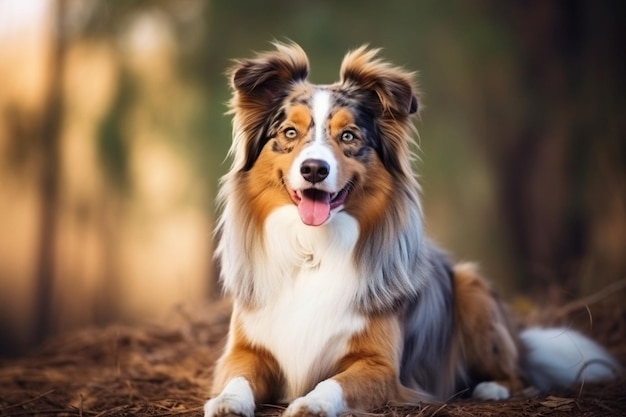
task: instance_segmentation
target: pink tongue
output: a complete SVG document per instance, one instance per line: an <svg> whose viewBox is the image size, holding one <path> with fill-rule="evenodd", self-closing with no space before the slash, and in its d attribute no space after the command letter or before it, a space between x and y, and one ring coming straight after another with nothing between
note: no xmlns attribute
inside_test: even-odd
<svg viewBox="0 0 626 417"><path fill-rule="evenodd" d="M314 226L318 226L324 223L330 217L330 195L329 193L317 190L305 190L302 195L302 198L298 206L300 216L302 221L307 225Z"/></svg>

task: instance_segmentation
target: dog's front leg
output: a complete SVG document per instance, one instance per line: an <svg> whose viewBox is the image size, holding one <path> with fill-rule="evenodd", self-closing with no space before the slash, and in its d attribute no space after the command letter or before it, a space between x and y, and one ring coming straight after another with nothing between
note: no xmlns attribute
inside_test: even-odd
<svg viewBox="0 0 626 417"><path fill-rule="evenodd" d="M243 376L231 378L220 393L207 401L204 406L204 417L223 417L230 416L253 417L256 403L251 385L248 379Z"/></svg>
<svg viewBox="0 0 626 417"><path fill-rule="evenodd" d="M337 374L321 382L308 394L293 401L286 410L283 417L303 417L307 416L324 417L334 417L348 410L357 410L364 411L385 405L389 401L398 400L402 388L399 381L399 369L401 342L401 332L397 316L373 318L365 330L352 338L347 353L339 363Z"/></svg>
<svg viewBox="0 0 626 417"><path fill-rule="evenodd" d="M334 417L346 410L346 404L343 392L343 388L339 382L333 378L321 382L310 392L306 395L295 400L291 403L283 415L283 417L305 417L309 416L322 417Z"/></svg>
<svg viewBox="0 0 626 417"><path fill-rule="evenodd" d="M204 405L204 417L221 417L230 416L253 417L256 403L273 401L280 381L280 373L278 364L272 355L263 349L252 347L242 335L237 325L231 325L231 331L225 353L218 361L215 372L211 398ZM234 313L232 322L236 324L236 317Z"/></svg>

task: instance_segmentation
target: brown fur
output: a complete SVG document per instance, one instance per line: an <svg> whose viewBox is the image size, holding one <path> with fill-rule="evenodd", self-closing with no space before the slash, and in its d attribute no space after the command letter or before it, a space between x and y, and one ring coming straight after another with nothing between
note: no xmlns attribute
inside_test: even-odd
<svg viewBox="0 0 626 417"><path fill-rule="evenodd" d="M481 381L491 380L507 387L512 392L519 390L523 387L520 365L521 350L519 341L504 307L486 280L481 277L474 266L470 264L459 264L454 267L454 276L457 331L459 357L464 365L470 380Z"/></svg>
<svg viewBox="0 0 626 417"><path fill-rule="evenodd" d="M357 219L359 223L363 241L370 235L375 232L377 225L380 225L384 218L388 213L388 208L394 192L395 186L392 178L387 171L386 172L378 159L374 159L363 173L358 186L353 189L351 197L346 203L345 210Z"/></svg>
<svg viewBox="0 0 626 417"><path fill-rule="evenodd" d="M282 378L280 368L274 357L264 349L257 346L252 346L243 333L236 309L232 315L229 333L229 338L226 350L218 362L214 374L212 390L213 396L219 394L224 388L230 379L242 376L248 380L254 393L255 402L259 403L275 401L281 396L279 390Z"/></svg>
<svg viewBox="0 0 626 417"><path fill-rule="evenodd" d="M341 384L348 407L359 410L367 410L393 400L399 400L401 389L398 378L401 353L400 348L402 344L402 333L399 318L395 315L389 315L371 318L365 331L354 337L351 342L348 351L339 364L339 373L333 378Z"/></svg>

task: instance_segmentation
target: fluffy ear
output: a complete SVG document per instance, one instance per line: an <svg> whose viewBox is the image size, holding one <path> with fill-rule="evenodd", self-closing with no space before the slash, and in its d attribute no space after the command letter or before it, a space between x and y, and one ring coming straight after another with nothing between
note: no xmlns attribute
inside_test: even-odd
<svg viewBox="0 0 626 417"><path fill-rule="evenodd" d="M364 46L347 54L342 62L340 74L342 87L360 97L361 102L370 108L375 118L380 135L380 143L376 149L380 159L388 171L399 173L409 178L412 174L410 163L411 157L409 145L412 141L411 135L414 128L409 116L419 110L418 93L414 83L415 74L393 66L376 58L379 49L369 50Z"/></svg>
<svg viewBox="0 0 626 417"><path fill-rule="evenodd" d="M418 111L419 106L416 87L414 85L414 74L393 66L376 58L379 49L368 50L365 45L345 55L340 72L341 82L344 86L374 93L380 103L381 117L404 118Z"/></svg>
<svg viewBox="0 0 626 417"><path fill-rule="evenodd" d="M250 59L238 60L229 72L233 94L230 104L230 113L234 114L235 142L232 149L235 153L235 165L239 164L240 169L249 170L258 156L266 141L266 130L268 122L276 108L287 95L292 84L306 79L309 69L308 60L304 51L296 43L286 44L275 42L276 50L259 54L255 57Z"/></svg>

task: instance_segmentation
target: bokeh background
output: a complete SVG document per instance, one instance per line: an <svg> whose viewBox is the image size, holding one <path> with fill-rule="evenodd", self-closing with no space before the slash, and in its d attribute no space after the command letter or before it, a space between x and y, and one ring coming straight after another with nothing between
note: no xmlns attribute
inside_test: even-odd
<svg viewBox="0 0 626 417"><path fill-rule="evenodd" d="M347 50L365 43L382 48L384 57L419 73L424 105L418 125L421 158L416 164L422 183L427 230L432 237L461 260L476 260L508 300L525 295L538 302L558 303L588 294L626 278L626 19L621 1L547 0L510 1L488 0L413 1L197 0L127 1L86 0L0 0L0 355L22 354L51 336L88 326L165 320L173 314L186 314L220 296L212 257L217 179L229 166L230 121L224 114L229 92L224 74L232 59L268 49L273 39L298 41L310 55L312 82L327 83L337 80L339 63Z"/></svg>

